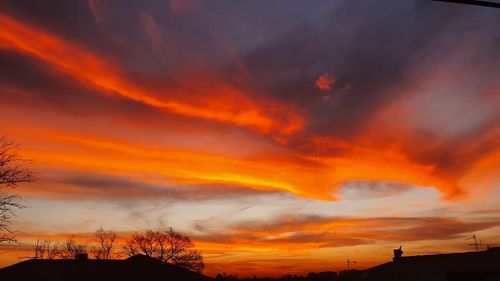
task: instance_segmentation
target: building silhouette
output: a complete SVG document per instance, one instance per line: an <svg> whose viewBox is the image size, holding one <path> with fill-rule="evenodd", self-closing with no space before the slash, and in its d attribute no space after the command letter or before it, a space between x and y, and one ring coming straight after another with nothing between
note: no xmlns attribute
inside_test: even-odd
<svg viewBox="0 0 500 281"><path fill-rule="evenodd" d="M460 253L430 255L410 256L406 257L402 255L401 248L393 250L395 255L393 261L376 266L359 272L359 273L343 280L364 281L466 281L500 281L500 248L491 248L485 251Z"/></svg>
<svg viewBox="0 0 500 281"><path fill-rule="evenodd" d="M86 255L82 255L75 259L54 259L50 260L38 259L32 259L25 261L0 269L0 280L6 280L69 281L108 281L117 280L121 281L162 280L210 281L214 279L199 273L195 272L142 255L138 255L122 260L105 260L87 259Z"/></svg>

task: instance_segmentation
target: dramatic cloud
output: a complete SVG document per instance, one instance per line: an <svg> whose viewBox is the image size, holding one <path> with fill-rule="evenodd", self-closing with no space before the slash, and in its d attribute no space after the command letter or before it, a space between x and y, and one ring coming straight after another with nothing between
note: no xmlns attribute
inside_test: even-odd
<svg viewBox="0 0 500 281"><path fill-rule="evenodd" d="M99 199L103 200L128 201L133 200L137 201L142 200L154 201L159 200L164 202L201 201L245 198L249 198L263 196L268 196L274 194L280 194L277 192L263 191L242 187L218 185L196 186L172 186L151 182L144 182L114 175L106 175L82 173L77 173L70 171L59 170L43 179L47 180L47 185L55 187L48 189L44 189L45 195L49 198L54 197L77 200L84 198L88 200L94 200ZM44 193L34 190L26 190L27 194L40 196ZM113 194L113 199L109 198L109 194Z"/></svg>
<svg viewBox="0 0 500 281"><path fill-rule="evenodd" d="M355 245L369 251L396 241L452 240L467 232L481 231L492 237L500 186L500 92L499 19L497 10L429 1L395 0L385 6L375 1L231 1L123 0L119 4L103 0L43 1L1 1L0 7L0 131L22 143L22 155L35 161L40 181L19 191L44 208L75 206L61 221L81 220L82 230L102 218L83 211L89 206L77 205L78 198L109 215L125 233L138 224L125 221L137 212L135 223L151 214L168 217L162 201L186 220L171 220L196 236L208 252L212 268L220 268L225 254L253 269L271 265L246 255L269 250L278 251L275 258L286 263L285 248L296 250L295 262L303 262L307 249L315 249L319 257L345 259L327 249ZM26 210L28 226L33 228L40 215ZM147 211L123 208L137 203L152 204ZM308 215L286 216L292 210L307 210Z"/></svg>
<svg viewBox="0 0 500 281"><path fill-rule="evenodd" d="M205 242L238 245L257 245L268 248L304 248L304 244L309 248L338 247L371 244L377 241L389 241L399 243L408 243L412 241L433 240L444 240L458 238L473 232L490 229L500 225L500 220L490 220L475 222L469 222L449 217L385 217L363 218L341 217L325 217L313 215L300 216L292 215L292 216L273 218L266 221L246 221L225 230L223 234L208 233L196 236L200 241ZM197 229L201 230L206 229L197 224Z"/></svg>
<svg viewBox="0 0 500 281"><path fill-rule="evenodd" d="M33 72L40 85L31 82L28 89L7 74L4 93L23 95L34 104L40 99L29 92L44 92L52 103L61 103L66 95L55 92L76 92L83 100L79 103L62 107L70 110L101 103L113 95L122 98L118 110L136 116L150 115L147 110L173 118L178 116L244 128L266 136L270 141L305 159L293 165L308 166L313 161L322 168L314 172L323 176L320 183L311 179L277 184L267 184L269 188L285 189L298 195L333 200L336 187L345 182L356 180L398 181L421 186L431 186L442 191L446 198L455 198L466 195L475 176L470 167L497 148L497 132L491 131L491 125L500 117L486 107L478 117L472 116L466 120L478 120L469 124L465 122L458 143L456 134L433 135L434 128L422 129L421 118L421 97L428 95L441 99L441 88L454 89L460 84L479 93L488 104L496 100L494 80L486 80L492 87L487 87L443 74L459 58L472 69L463 72L484 72L499 64L490 59L481 70L473 65L485 60L485 55L469 52L472 47L491 48L492 43L481 30L471 35L475 42L458 44L439 61L431 61L437 50L441 51L456 39L442 39L449 32L464 34L462 27L471 23L452 19L444 21L438 30L433 24L438 13L463 14L462 9L446 9L426 3L403 2L381 13L367 13L348 3L332 5L331 12L320 19L312 19L306 16L296 23L288 17L288 28L277 27L261 34L267 39L258 44L232 39L236 30L221 29L219 34L213 30L197 30L191 27L181 27L180 23L191 21L200 14L194 4L180 13L178 5L152 2L142 6L135 4L117 11L101 1L62 6L58 9L83 14L75 20L60 19L68 27L62 28L41 16L22 10L23 2L3 4L7 12L0 19L5 27L2 33L2 47L10 52L4 56L16 70L27 60L42 60L34 64L47 69L53 78L63 79L63 88L55 81L48 84ZM195 56L200 63L188 61L179 65L170 58L153 59L160 50L167 55L185 48L180 57ZM414 104L411 111L393 112L394 103L403 98ZM320 100L309 94L316 86L321 91L334 88L338 95L324 96ZM85 33L76 37L70 34L69 29L81 29L86 22L98 37ZM493 22L478 12L470 19L489 28ZM238 177L255 178L253 182L270 182L269 177L246 172ZM445 112L422 124L426 126L450 119ZM430 68L433 77L442 77L438 84L420 72L424 68ZM210 47L206 50L192 49L197 40L205 40ZM416 83L437 89L428 94L425 89L416 95ZM217 17L201 17L201 21L216 25L222 20ZM154 10L160 7L176 21L168 21ZM125 28L122 21L125 16L132 19L133 28ZM425 147L415 144L424 134L428 143ZM443 101L451 99L461 103L461 97L449 97L446 93ZM397 122L386 119L390 114L400 115ZM136 47L151 51L139 56ZM104 38L107 33L113 34L116 39L110 41ZM243 7L234 6L234 13L243 13ZM165 43L168 37L176 39L174 45ZM481 188L490 188L491 182L480 183ZM396 30L388 28L401 19ZM418 44L423 39L430 41L430 45ZM350 25L349 33L339 27ZM403 32L403 28L412 29L414 33ZM135 58L146 56L140 64ZM91 101L92 94L97 94L95 103ZM353 25L354 18L364 18ZM44 11L52 6L37 7ZM117 53L109 53L114 49L122 49ZM451 117L459 112L450 110ZM403 12L411 15L401 18ZM215 16L222 12L213 10ZM401 96L402 89L408 93ZM179 69L175 73L170 67ZM233 171L220 171L227 174Z"/></svg>
<svg viewBox="0 0 500 281"><path fill-rule="evenodd" d="M273 124L275 120L263 115L261 108L248 99L244 92L226 85L221 82L216 84L206 81L204 77L189 77L189 81L184 81L185 85L180 88L174 89L167 86L158 90L164 92L171 92L177 95L183 95L178 92L184 90L183 101L168 100L157 97L146 90L131 83L121 75L118 67L109 62L74 44L27 25L19 23L9 17L1 16L0 22L5 28L2 35L3 48L13 47L21 51L29 53L57 66L79 79L93 83L97 87L104 90L147 105L177 114L231 123L237 125L255 127L259 130L266 132L279 129L288 132L298 129L302 126L300 118L295 118L291 124ZM283 111L285 116L293 118L293 112L282 106L274 106L269 102L268 107L273 113ZM190 97L195 91L199 91L196 101ZM38 41L37 45L29 45L30 40ZM209 87L210 91L206 92L205 87ZM210 100L202 101L208 96Z"/></svg>

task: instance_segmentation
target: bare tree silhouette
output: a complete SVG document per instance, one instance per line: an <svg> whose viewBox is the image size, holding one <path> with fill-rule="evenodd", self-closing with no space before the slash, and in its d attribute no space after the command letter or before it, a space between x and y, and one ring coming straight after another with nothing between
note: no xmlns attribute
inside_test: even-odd
<svg viewBox="0 0 500 281"><path fill-rule="evenodd" d="M112 231L106 231L104 228L100 227L94 232L94 239L97 245L94 245L91 250L92 253L96 259L101 259L106 260L111 259L115 255L114 251L115 247L115 241L117 237L116 233Z"/></svg>
<svg viewBox="0 0 500 281"><path fill-rule="evenodd" d="M45 240L41 242L38 239L37 242L35 246L34 247L34 259L54 259L61 255L61 251L59 243L50 241L49 240Z"/></svg>
<svg viewBox="0 0 500 281"><path fill-rule="evenodd" d="M173 230L171 227L166 231L158 231L148 230L134 234L130 240L128 240L124 248L125 255L132 256L138 254L142 254L195 271L200 272L204 269L203 257L200 251L194 250L194 244L189 237Z"/></svg>
<svg viewBox="0 0 500 281"><path fill-rule="evenodd" d="M86 254L87 252L87 248L88 248L86 244L80 243L75 241L73 236L71 236L64 244L64 246L61 252L61 256L66 259L76 259L78 258L80 254Z"/></svg>
<svg viewBox="0 0 500 281"><path fill-rule="evenodd" d="M12 192L12 188L16 187L18 184L23 183L32 182L34 179L32 170L28 166L27 160L21 158L19 155L17 150L18 146L15 142L2 135L0 138L0 243L5 242L15 242L15 238L11 229L12 220L15 215L15 211L24 207L21 201L20 196Z"/></svg>

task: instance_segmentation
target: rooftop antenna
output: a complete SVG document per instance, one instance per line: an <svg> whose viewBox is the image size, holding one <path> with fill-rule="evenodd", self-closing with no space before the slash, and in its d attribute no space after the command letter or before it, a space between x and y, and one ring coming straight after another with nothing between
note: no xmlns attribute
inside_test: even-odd
<svg viewBox="0 0 500 281"><path fill-rule="evenodd" d="M356 263L358 262L347 259L347 269L349 272L350 268L350 264Z"/></svg>
<svg viewBox="0 0 500 281"><path fill-rule="evenodd" d="M472 244L469 245L475 246L476 250L476 252L479 252L479 245L477 241L476 235L474 233L474 235L464 240L467 240L474 239L474 243Z"/></svg>

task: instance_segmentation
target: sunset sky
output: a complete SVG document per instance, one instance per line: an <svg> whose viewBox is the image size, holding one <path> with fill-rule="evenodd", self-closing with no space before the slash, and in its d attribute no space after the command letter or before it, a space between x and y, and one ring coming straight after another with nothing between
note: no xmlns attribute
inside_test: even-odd
<svg viewBox="0 0 500 281"><path fill-rule="evenodd" d="M71 234L86 240L99 225L117 232L123 241L134 231L171 226L193 238L197 247L203 252L209 276L223 271L243 275L275 275L345 269L347 259L358 261L354 268L365 268L392 259L392 249L402 245L406 255L473 250L466 238L474 234L484 243L500 245L500 9L416 0L369 1L291 0L262 1L102 0L42 1L0 1L0 132L21 144L20 151L24 158L32 159L38 182L17 187L27 207L17 213L15 227L20 245L5 245L0 248L0 267L16 262L36 239L64 240Z"/></svg>

